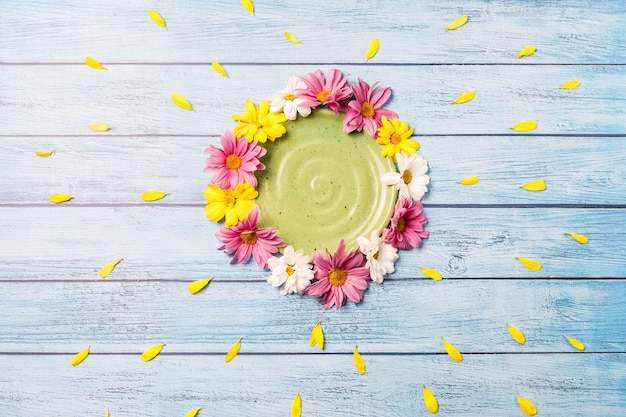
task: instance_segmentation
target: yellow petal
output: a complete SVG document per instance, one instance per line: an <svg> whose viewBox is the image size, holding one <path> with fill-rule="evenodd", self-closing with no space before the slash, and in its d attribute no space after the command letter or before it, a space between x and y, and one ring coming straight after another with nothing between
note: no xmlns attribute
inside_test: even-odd
<svg viewBox="0 0 626 417"><path fill-rule="evenodd" d="M188 290L190 294L195 294L202 290L203 289L211 282L213 278L207 278L205 279L201 279L194 281L188 286Z"/></svg>
<svg viewBox="0 0 626 417"><path fill-rule="evenodd" d="M432 279L438 281L443 279L442 274L436 270L431 268L423 267L424 268L420 268L423 274L428 277Z"/></svg>
<svg viewBox="0 0 626 417"><path fill-rule="evenodd" d="M436 398L428 387L424 386L423 387L423 395L424 403L428 411L429 411L434 414L438 412L438 408L439 408L438 402Z"/></svg>
<svg viewBox="0 0 626 417"><path fill-rule="evenodd" d="M323 330L321 326L321 321L318 321L317 323L312 330L309 342L309 344L312 348L316 343L321 351L324 347L324 335Z"/></svg>
<svg viewBox="0 0 626 417"><path fill-rule="evenodd" d="M475 91L467 91L456 98L453 102L453 104L462 104L470 101L474 99L475 95Z"/></svg>
<svg viewBox="0 0 626 417"><path fill-rule="evenodd" d="M519 51L517 57L518 59L524 57L532 55L536 52L536 47L532 46L528 46Z"/></svg>
<svg viewBox="0 0 626 417"><path fill-rule="evenodd" d="M167 28L164 20L160 14L155 10L150 10L149 9L148 14L153 21L158 25L162 27Z"/></svg>
<svg viewBox="0 0 626 417"><path fill-rule="evenodd" d="M565 336L569 343L576 349L580 351L584 351L585 350L585 346L583 343L576 339L568 336Z"/></svg>
<svg viewBox="0 0 626 417"><path fill-rule="evenodd" d="M366 369L365 363L361 355L358 351L358 347L356 345L353 353L354 357L355 365L358 372L362 375L365 373Z"/></svg>
<svg viewBox="0 0 626 417"><path fill-rule="evenodd" d="M254 5L252 1L250 0L241 0L241 3L246 10L253 14L254 14Z"/></svg>
<svg viewBox="0 0 626 417"><path fill-rule="evenodd" d="M518 343L524 345L526 340L525 336L519 329L514 326L510 325L507 322L506 326L508 331L514 340Z"/></svg>
<svg viewBox="0 0 626 417"><path fill-rule="evenodd" d="M95 69L102 70L106 70L106 69L100 62L95 59L91 57L87 56L85 59L85 64L90 67Z"/></svg>
<svg viewBox="0 0 626 417"><path fill-rule="evenodd" d="M225 77L230 78L227 72L222 66L219 62L215 61L212 62L212 67L214 71L221 75Z"/></svg>
<svg viewBox="0 0 626 417"><path fill-rule="evenodd" d="M104 278L111 274L114 269L117 265L119 263L124 259L122 258L118 259L118 260L108 263L101 268L98 272L98 275L102 278Z"/></svg>
<svg viewBox="0 0 626 417"><path fill-rule="evenodd" d="M378 38L374 38L371 42L368 48L366 58L366 62L373 58L377 53L379 49L380 45L380 41Z"/></svg>
<svg viewBox="0 0 626 417"><path fill-rule="evenodd" d="M537 410L535 406L531 401L524 397L518 396L517 401L521 409L525 414L529 416L533 416L537 414Z"/></svg>
<svg viewBox="0 0 626 417"><path fill-rule="evenodd" d="M443 337L442 338L444 349L447 353L453 360L457 362L461 362L463 359L462 354L450 343Z"/></svg>
<svg viewBox="0 0 626 417"><path fill-rule="evenodd" d="M56 150L51 150L53 151L34 151L35 155L42 157L48 157L54 154L56 154Z"/></svg>
<svg viewBox="0 0 626 417"><path fill-rule="evenodd" d="M571 236L573 239L582 244L586 244L588 243L588 239L586 236L572 232L567 232L564 234Z"/></svg>
<svg viewBox="0 0 626 417"><path fill-rule="evenodd" d="M530 191L542 191L546 189L546 185L544 181L542 180L537 180L530 182L523 185L519 187Z"/></svg>
<svg viewBox="0 0 626 417"><path fill-rule="evenodd" d="M573 89L578 87L581 83L579 80L570 80L566 82L559 87L561 89Z"/></svg>
<svg viewBox="0 0 626 417"><path fill-rule="evenodd" d="M161 199L168 195L170 195L157 190L151 190L144 192L141 196L142 200L147 201L156 201Z"/></svg>
<svg viewBox="0 0 626 417"><path fill-rule="evenodd" d="M186 110L194 110L193 106L191 105L189 101L182 96L178 94L173 94L171 98L172 102L176 105Z"/></svg>
<svg viewBox="0 0 626 417"><path fill-rule="evenodd" d="M242 338L238 338L240 339L230 348L225 357L225 362L229 362L233 360L236 357L240 350L241 346L241 342Z"/></svg>
<svg viewBox="0 0 626 417"><path fill-rule="evenodd" d="M294 398L292 404L291 413L292 417L301 417L302 408L301 403L301 398L298 392Z"/></svg>
<svg viewBox="0 0 626 417"><path fill-rule="evenodd" d="M453 20L446 28L448 30L453 30L458 28L462 26L467 23L468 19L468 15L463 15Z"/></svg>
<svg viewBox="0 0 626 417"><path fill-rule="evenodd" d="M83 362L86 359L90 352L90 347L89 345L86 349L76 354L73 358L71 362L72 366L76 366Z"/></svg>
<svg viewBox="0 0 626 417"><path fill-rule="evenodd" d="M534 130L537 128L537 124L535 121L531 120L527 120L516 124L509 129L521 132L526 132Z"/></svg>
<svg viewBox="0 0 626 417"><path fill-rule="evenodd" d="M56 193L51 195L50 194L49 200L54 203L61 203L66 202L72 199L73 199L73 197L65 194Z"/></svg>
<svg viewBox="0 0 626 417"><path fill-rule="evenodd" d="M150 361L156 357L162 350L165 345L166 344L157 344L147 349L142 353L141 358L142 361L146 362Z"/></svg>
<svg viewBox="0 0 626 417"><path fill-rule="evenodd" d="M299 44L300 42L300 40L294 35L290 33L285 31L284 34L285 38L291 42L295 44Z"/></svg>
<svg viewBox="0 0 626 417"><path fill-rule="evenodd" d="M540 270L542 269L542 265L538 262L532 259L526 258L516 258L522 265L531 270L536 271Z"/></svg>
<svg viewBox="0 0 626 417"><path fill-rule="evenodd" d="M108 408L106 411L105 417L110 417L110 411Z"/></svg>
<svg viewBox="0 0 626 417"><path fill-rule="evenodd" d="M103 123L89 123L88 126L90 129L96 132L103 132L107 131L111 129L111 126L107 124Z"/></svg>
<svg viewBox="0 0 626 417"><path fill-rule="evenodd" d="M475 176L471 176L463 179L459 180L459 183L465 185L471 185L475 184L479 182L479 177Z"/></svg>
<svg viewBox="0 0 626 417"><path fill-rule="evenodd" d="M184 417L195 417L202 408L203 407L199 407L191 410L184 415Z"/></svg>

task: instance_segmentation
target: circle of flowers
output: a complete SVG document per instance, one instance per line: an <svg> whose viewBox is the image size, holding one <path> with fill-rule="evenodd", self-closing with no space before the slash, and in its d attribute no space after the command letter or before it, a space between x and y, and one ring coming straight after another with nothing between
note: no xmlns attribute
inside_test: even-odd
<svg viewBox="0 0 626 417"><path fill-rule="evenodd" d="M216 222L224 220L224 227L215 234L223 244L219 249L233 257L231 263L241 263L253 258L259 266L272 272L266 281L279 288L282 295L296 293L319 297L326 310L334 305L338 309L345 305L347 298L356 303L361 301L370 281L382 283L385 276L394 272L394 263L399 258L398 250L417 248L428 235L421 199L426 192L429 181L427 162L417 152L420 143L411 139L414 130L394 112L383 107L391 96L391 88L378 88L376 82L371 86L359 78L356 83L350 83L342 71L332 68L324 74L319 69L302 77L290 77L283 89L257 105L247 99L243 114L231 116L237 124L232 131L226 131L221 137L221 147L211 146L204 151L210 155L203 172L213 174L212 181L204 191L207 204L204 209L206 216ZM358 249L346 251L345 240L341 240L335 252L318 250L310 255L285 243L278 235L278 229L258 227L261 212L254 200L257 196L255 171L266 169L261 159L268 151L258 143L272 142L286 134L285 121L310 116L313 110L322 107L330 108L336 114L343 113L343 131L347 134L364 130L382 146L381 156L394 159L398 171L385 173L381 178L382 184L397 187L398 195L389 225L382 233L372 229L371 235L358 237ZM280 248L284 248L281 256L277 256Z"/></svg>

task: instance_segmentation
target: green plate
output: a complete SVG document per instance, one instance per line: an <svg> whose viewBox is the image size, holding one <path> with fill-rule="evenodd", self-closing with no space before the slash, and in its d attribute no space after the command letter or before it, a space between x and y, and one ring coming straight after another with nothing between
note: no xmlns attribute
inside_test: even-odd
<svg viewBox="0 0 626 417"><path fill-rule="evenodd" d="M379 179L384 173L396 171L393 160L381 156L382 147L365 132L343 133L343 114L335 115L332 110L313 110L311 116L284 123L288 133L272 143L263 144L268 152L261 160L268 168L264 171L257 171L259 196L256 200L261 210L260 227L278 228L278 234L286 243L309 254L318 249L327 249L334 253L341 239L345 240L349 248L356 246L356 239L360 236L370 237L372 230L380 232L387 226L392 215L397 195L396 187L383 185Z"/></svg>

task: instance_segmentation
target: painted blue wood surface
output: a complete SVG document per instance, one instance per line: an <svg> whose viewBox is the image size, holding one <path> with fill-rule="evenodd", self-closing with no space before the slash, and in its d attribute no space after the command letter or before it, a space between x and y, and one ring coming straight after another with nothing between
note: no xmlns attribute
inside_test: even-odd
<svg viewBox="0 0 626 417"><path fill-rule="evenodd" d="M555 2L551 1L320 1L305 3L256 0L254 17L236 1L5 1L0 8L0 333L0 416L105 416L182 416L194 407L204 407L199 416L287 416L296 391L303 397L303 416L427 416L420 393L425 383L440 401L439 415L522 416L515 395L531 397L542 416L619 416L626 413L626 189L626 100L626 47L623 40L626 7L622 1ZM394 89L389 107L411 123L431 170L430 192L424 200L431 236L419 250L402 252L394 274L382 285L372 285L361 304L327 312L313 299L283 296L264 282L268 274L251 263L232 266L214 236L219 226L204 218L202 190L210 179L203 171L205 147L216 143L249 98L258 102L282 88L288 76L332 67ZM328 340L324 352L308 346L309 331L321 319ZM167 343L162 355L147 364L139 361L139 352L156 343ZM442 350L442 335L464 352L464 362L455 364ZM193 279L215 276L206 290L192 297L185 288ZM510 126L527 118L538 121L538 129L527 135L511 131ZM142 203L139 195L150 188L172 193L158 203ZM357 374L350 352L357 343L367 363L366 375ZM188 97L198 112L184 112L169 101L174 92ZM226 365L222 357L238 337L244 337L241 355ZM528 341L522 347L505 332L507 321L525 331ZM104 264L120 257L125 259L104 282L95 272ZM74 201L56 207L46 200L53 191L73 194ZM518 189L523 183L541 178L549 187L536 194ZM433 267L444 273L444 282L434 282L422 276L419 266ZM381 38L381 50L368 64L364 62L368 44L373 37ZM528 271L514 259L521 256L540 260L542 271ZM71 367L70 358L90 344L93 352L82 365ZM155 26L146 13L155 7L167 21L168 30ZM456 31L445 31L446 24L465 13L470 22ZM85 55L99 59L109 70L99 72L83 65ZM476 99L461 106L450 103L466 90L476 90ZM97 135L86 126L95 121L112 124L112 131ZM587 235L590 243L582 246L563 234L569 230ZM211 70L210 61L221 61L231 77L225 79ZM517 51L530 44L538 47L536 55L517 60ZM565 334L585 342L584 354L569 346ZM475 186L462 186L456 181L472 174L482 178ZM569 79L580 79L581 86L571 91L557 88ZM301 38L301 46L284 40L284 30ZM36 157L33 150L57 150L51 158Z"/></svg>

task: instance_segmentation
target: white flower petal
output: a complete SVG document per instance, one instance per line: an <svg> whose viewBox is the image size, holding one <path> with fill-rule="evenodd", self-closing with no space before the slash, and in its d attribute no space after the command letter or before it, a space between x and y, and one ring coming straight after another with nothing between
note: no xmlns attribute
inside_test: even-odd
<svg viewBox="0 0 626 417"><path fill-rule="evenodd" d="M386 185L396 185L403 181L402 180L401 175L397 172L390 172L383 174L381 177L381 182Z"/></svg>

